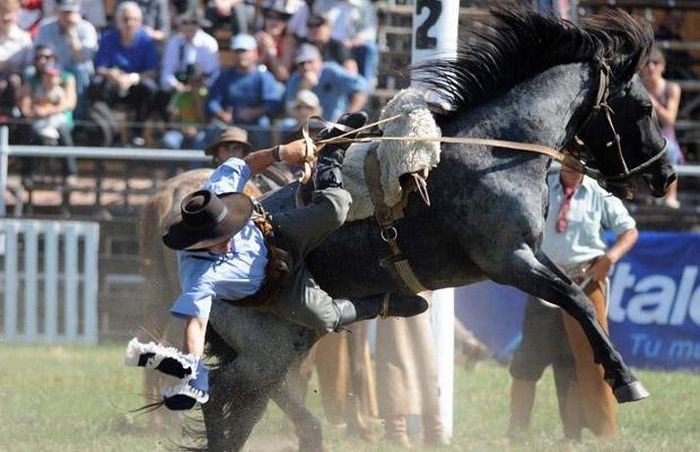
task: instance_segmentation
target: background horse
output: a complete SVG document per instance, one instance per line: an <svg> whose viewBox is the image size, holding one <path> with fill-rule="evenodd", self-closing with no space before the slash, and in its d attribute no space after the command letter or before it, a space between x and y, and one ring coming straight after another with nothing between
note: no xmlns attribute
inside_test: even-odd
<svg viewBox="0 0 700 452"><path fill-rule="evenodd" d="M463 49L455 61L438 61L424 67L420 79L447 97L455 110L437 118L445 136L495 138L539 144L560 150L577 134L585 142L597 169L612 181L643 175L653 194L661 195L675 176L663 151L665 146L648 95L635 74L648 53L653 37L651 28L622 12L610 12L585 22L580 28L552 17L514 9L494 11L489 23L480 30L478 43ZM551 160L543 155L484 146L443 144L441 160L427 181L432 206L426 206L417 195L411 196L403 218L395 223L398 244L422 284L430 289L459 286L488 278L557 304L581 323L583 328L619 402L641 399L648 394L628 369L595 318L594 312L585 295L540 252L547 194L545 176ZM219 358L219 364L211 373L210 401L202 406L208 443L212 450L239 450L264 411L267 401L292 364L318 339L312 332L264 312L215 303L210 316L209 353ZM323 288L335 297L357 297L407 290L379 260L390 254L375 220L350 222L329 236L308 259L309 268ZM267 207L293 205L294 187L283 188L267 200ZM615 115L604 114L611 108Z"/></svg>

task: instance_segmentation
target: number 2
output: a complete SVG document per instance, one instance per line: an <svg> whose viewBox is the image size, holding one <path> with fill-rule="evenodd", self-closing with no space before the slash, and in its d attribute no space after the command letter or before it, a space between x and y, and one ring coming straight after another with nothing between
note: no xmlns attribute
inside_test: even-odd
<svg viewBox="0 0 700 452"><path fill-rule="evenodd" d="M437 39L433 37L428 37L428 32L438 20L442 11L442 2L439 0L417 0L416 5L416 16L424 7L429 9L429 15L423 23L416 28L416 49L434 49L437 45Z"/></svg>

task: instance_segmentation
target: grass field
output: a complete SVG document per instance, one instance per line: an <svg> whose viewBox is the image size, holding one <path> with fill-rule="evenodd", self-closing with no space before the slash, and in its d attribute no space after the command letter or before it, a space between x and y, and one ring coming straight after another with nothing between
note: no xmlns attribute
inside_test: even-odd
<svg viewBox="0 0 700 452"><path fill-rule="evenodd" d="M66 347L11 346L4 344L0 346L0 452L80 451L145 451L172 450L180 439L162 437L149 428L147 416L134 416L128 411L143 404L140 370L122 366L123 346L102 346L95 348ZM588 434L580 444L562 443L551 375L548 371L539 387L530 439L525 444L509 445L501 438L507 423L509 376L506 369L488 361L471 372L458 368L456 376L454 439L450 448L432 450L473 451L673 451L700 451L700 375L682 372L670 373L637 371L637 375L652 393L652 397L646 401L618 406L620 431L613 439L598 439ZM273 406L257 428L246 449L252 451L271 451L290 450L291 440L281 440L286 434L280 434L281 414ZM341 428L328 427L325 431L327 448L332 451L396 451L402 450L382 442L372 445L346 436ZM309 404L318 414L320 403L312 389Z"/></svg>

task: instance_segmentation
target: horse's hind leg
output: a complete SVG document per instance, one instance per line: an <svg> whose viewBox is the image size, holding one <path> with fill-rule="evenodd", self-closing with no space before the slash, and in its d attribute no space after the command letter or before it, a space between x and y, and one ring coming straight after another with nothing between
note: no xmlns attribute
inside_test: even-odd
<svg viewBox="0 0 700 452"><path fill-rule="evenodd" d="M510 284L532 295L560 306L580 324L592 348L595 361L603 366L605 373L605 379L612 388L617 401L621 403L639 400L647 397L648 393L641 383L635 378L606 333L598 321L593 306L580 288L573 283L541 252L536 256L528 249L521 248L506 258L505 262L509 263L507 275L502 272L498 275L488 274L494 281Z"/></svg>

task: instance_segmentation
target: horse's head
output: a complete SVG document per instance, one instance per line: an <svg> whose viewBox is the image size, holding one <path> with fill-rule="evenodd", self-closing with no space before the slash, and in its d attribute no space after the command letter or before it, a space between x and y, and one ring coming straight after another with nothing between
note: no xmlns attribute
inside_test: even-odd
<svg viewBox="0 0 700 452"><path fill-rule="evenodd" d="M661 197L676 177L666 152L666 141L662 134L648 94L640 79L636 75L623 86L611 92L607 100L607 107L600 108L578 135L595 161L590 163L597 168L602 177L601 184L615 195L622 198L631 198L635 190L634 178L638 176L644 179L654 196Z"/></svg>

